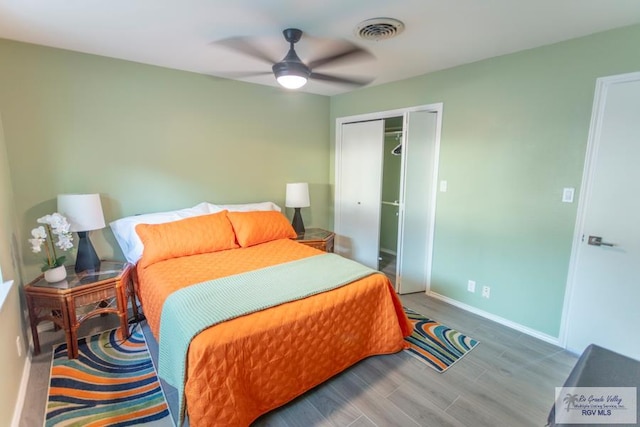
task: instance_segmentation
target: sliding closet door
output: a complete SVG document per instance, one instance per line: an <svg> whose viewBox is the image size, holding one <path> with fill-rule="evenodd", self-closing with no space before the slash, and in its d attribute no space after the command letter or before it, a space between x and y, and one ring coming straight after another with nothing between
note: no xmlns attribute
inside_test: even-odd
<svg viewBox="0 0 640 427"><path fill-rule="evenodd" d="M336 191L335 252L375 269L378 269L380 211L382 167L384 140L384 120L343 124L340 143L336 165L337 171Z"/></svg>
<svg viewBox="0 0 640 427"><path fill-rule="evenodd" d="M408 113L406 124L406 135L402 150L404 158L403 183L401 202L398 260L398 279L396 285L397 291L402 294L426 291L432 239L432 231L434 194L436 145L437 113L429 111L416 111Z"/></svg>

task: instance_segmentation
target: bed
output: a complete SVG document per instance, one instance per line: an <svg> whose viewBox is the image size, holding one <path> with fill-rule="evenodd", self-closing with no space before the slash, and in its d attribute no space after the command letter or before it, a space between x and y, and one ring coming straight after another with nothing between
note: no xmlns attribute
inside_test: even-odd
<svg viewBox="0 0 640 427"><path fill-rule="evenodd" d="M226 320L204 329L191 340L185 359L184 397L190 426L248 425L261 415L286 403L368 356L401 351L406 345L403 337L410 334L411 328L399 300L386 276L375 272L347 284L299 299L284 302ZM164 306L175 294L207 284L215 286L226 278L239 277L247 272L260 274L268 268L283 269L312 258L319 259L323 252L291 240L295 233L284 216L276 211L233 212L224 210L161 224L139 224L134 228L145 248L136 266L137 291L150 328L159 343L160 350L171 347L173 342L161 333ZM188 309L193 313L208 313L207 308Z"/></svg>

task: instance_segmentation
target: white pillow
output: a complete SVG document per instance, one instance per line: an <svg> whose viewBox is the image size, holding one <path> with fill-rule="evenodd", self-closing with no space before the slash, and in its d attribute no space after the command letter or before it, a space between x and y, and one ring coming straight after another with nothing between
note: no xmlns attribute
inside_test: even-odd
<svg viewBox="0 0 640 427"><path fill-rule="evenodd" d="M211 213L208 203L204 202L191 208L187 208L179 210L138 215L121 218L110 223L111 228L117 241L121 248L126 259L130 262L134 264L141 258L144 247L142 242L136 232L135 227L139 224L157 224L175 221L182 219Z"/></svg>
<svg viewBox="0 0 640 427"><path fill-rule="evenodd" d="M216 213L225 210L238 212L257 211L276 211L281 212L281 208L276 204L272 202L257 202L259 203L239 204L215 205L216 204L207 203L210 213Z"/></svg>

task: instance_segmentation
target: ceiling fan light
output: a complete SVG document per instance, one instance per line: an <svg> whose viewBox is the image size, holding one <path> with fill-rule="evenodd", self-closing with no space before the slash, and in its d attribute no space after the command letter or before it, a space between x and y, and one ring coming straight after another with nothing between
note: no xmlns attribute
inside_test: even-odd
<svg viewBox="0 0 640 427"><path fill-rule="evenodd" d="M311 73L310 69L300 61L293 49L290 50L286 57L280 62L273 65L272 69L279 84L285 88L290 89L298 89L305 85Z"/></svg>
<svg viewBox="0 0 640 427"><path fill-rule="evenodd" d="M302 76L294 75L282 75L277 77L277 80L280 85L287 89L298 89L304 86L307 82L307 78Z"/></svg>

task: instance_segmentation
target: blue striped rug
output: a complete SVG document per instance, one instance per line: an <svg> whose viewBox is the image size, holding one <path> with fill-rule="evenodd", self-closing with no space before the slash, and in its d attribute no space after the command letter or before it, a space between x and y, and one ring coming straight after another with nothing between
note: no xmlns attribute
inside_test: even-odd
<svg viewBox="0 0 640 427"><path fill-rule="evenodd" d="M429 366L439 372L444 372L474 348L480 342L457 331L428 318L414 311L404 307L404 310L413 326L413 334L404 338L411 346L404 351L421 360Z"/></svg>
<svg viewBox="0 0 640 427"><path fill-rule="evenodd" d="M79 358L69 360L67 356L67 345L63 344L54 349L45 422L45 426L127 426L140 425L162 427L174 425L140 326L132 325L131 336L124 342L120 342L116 329L78 340Z"/></svg>

